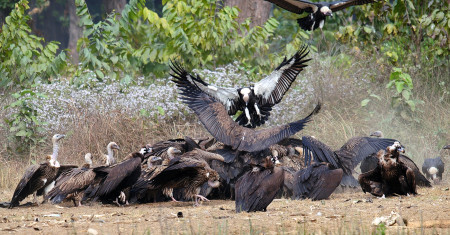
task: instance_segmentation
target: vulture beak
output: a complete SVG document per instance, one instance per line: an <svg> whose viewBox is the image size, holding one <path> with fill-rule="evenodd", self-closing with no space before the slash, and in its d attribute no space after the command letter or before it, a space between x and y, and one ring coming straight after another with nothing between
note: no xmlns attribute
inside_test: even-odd
<svg viewBox="0 0 450 235"><path fill-rule="evenodd" d="M399 152L404 153L405 153L405 151L403 147L399 147L398 150Z"/></svg>
<svg viewBox="0 0 450 235"><path fill-rule="evenodd" d="M215 181L213 180L208 180L208 185L213 188L216 188L220 186L220 182L216 180Z"/></svg>
<svg viewBox="0 0 450 235"><path fill-rule="evenodd" d="M161 160L162 160L162 158L157 156L153 157L151 160L151 162L155 162Z"/></svg>
<svg viewBox="0 0 450 235"><path fill-rule="evenodd" d="M181 154L182 152L181 151L177 149L173 149L173 153L177 154Z"/></svg>
<svg viewBox="0 0 450 235"><path fill-rule="evenodd" d="M332 17L333 16L332 12L329 12L325 15L330 16Z"/></svg>

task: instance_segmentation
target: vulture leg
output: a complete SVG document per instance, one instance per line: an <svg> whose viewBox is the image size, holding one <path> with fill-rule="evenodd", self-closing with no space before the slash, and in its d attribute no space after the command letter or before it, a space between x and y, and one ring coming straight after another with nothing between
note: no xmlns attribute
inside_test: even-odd
<svg viewBox="0 0 450 235"><path fill-rule="evenodd" d="M209 201L207 198L201 195L197 194L196 196L195 194L195 206L198 206L199 204L198 202L200 198L200 201Z"/></svg>
<svg viewBox="0 0 450 235"><path fill-rule="evenodd" d="M248 108L246 106L245 110L245 114L247 118L248 121L246 125L245 123L245 126L251 125L251 119Z"/></svg>
<svg viewBox="0 0 450 235"><path fill-rule="evenodd" d="M170 197L173 202L178 202L174 197L172 194Z"/></svg>
<svg viewBox="0 0 450 235"><path fill-rule="evenodd" d="M37 192L36 190L33 194L33 203L39 205L39 202L37 196Z"/></svg>
<svg viewBox="0 0 450 235"><path fill-rule="evenodd" d="M257 114L258 115L260 119L266 115L263 115L261 114L257 104L255 102L254 106L255 110L256 110Z"/></svg>

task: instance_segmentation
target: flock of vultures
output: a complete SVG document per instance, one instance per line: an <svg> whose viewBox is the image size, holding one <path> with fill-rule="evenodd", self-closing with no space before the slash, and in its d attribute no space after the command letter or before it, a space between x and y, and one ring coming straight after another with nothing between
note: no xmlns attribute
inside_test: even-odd
<svg viewBox="0 0 450 235"><path fill-rule="evenodd" d="M236 211L264 211L275 197L289 197L293 199L305 199L320 200L328 198L338 187L359 188L376 196L413 195L417 193L416 186L431 187L429 179L436 182L442 179L444 164L440 158L426 159L421 172L415 163L404 154L404 148L399 140L384 138L379 130L368 136L351 138L339 150L334 150L313 136L304 136L300 139L290 137L302 130L321 108L321 102L305 118L280 126L260 128L269 118L272 108L280 102L300 72L307 67L309 49L304 45L293 57L286 59L268 76L249 87L237 88L220 87L208 84L197 75L186 71L179 62L170 62L172 81L176 83L180 99L192 110L212 137L172 139L146 145L129 155L121 162L115 162L114 151L120 148L115 142L108 143L106 159L101 165L93 166L91 155L86 153L84 166L62 165L58 162L59 141L65 136L59 134L53 135L53 153L47 157L45 162L28 168L17 186L8 208L17 207L27 196L34 194L34 203L39 204L37 196L42 195L45 202L55 204L70 200L77 206L95 203L125 205L137 203L149 203L170 200L176 201L193 200L197 206L200 201L211 199L235 199ZM297 21L304 30L313 30L323 25L326 16L345 7L373 2L369 0L351 0L328 3L315 3L299 0L269 0L283 8L296 13L309 12L308 16ZM362 172L356 180L353 175L358 164ZM229 116L240 115L234 120Z"/></svg>

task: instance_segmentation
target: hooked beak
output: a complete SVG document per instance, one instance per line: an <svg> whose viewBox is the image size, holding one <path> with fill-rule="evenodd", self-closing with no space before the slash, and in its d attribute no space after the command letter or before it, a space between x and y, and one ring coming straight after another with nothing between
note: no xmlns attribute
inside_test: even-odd
<svg viewBox="0 0 450 235"><path fill-rule="evenodd" d="M151 159L151 162L155 162L161 160L162 160L162 158L158 156L154 157Z"/></svg>
<svg viewBox="0 0 450 235"><path fill-rule="evenodd" d="M179 151L181 150L175 149L174 148L173 153L180 154L183 152Z"/></svg>
<svg viewBox="0 0 450 235"><path fill-rule="evenodd" d="M333 17L331 16L333 16L332 12L328 12L324 15L329 16Z"/></svg>
<svg viewBox="0 0 450 235"><path fill-rule="evenodd" d="M403 147L399 147L398 150L398 152L405 153L405 151Z"/></svg>

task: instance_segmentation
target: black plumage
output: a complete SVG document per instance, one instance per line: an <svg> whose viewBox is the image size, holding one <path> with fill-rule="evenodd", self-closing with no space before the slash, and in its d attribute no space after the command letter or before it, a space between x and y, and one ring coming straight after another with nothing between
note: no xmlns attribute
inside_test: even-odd
<svg viewBox="0 0 450 235"><path fill-rule="evenodd" d="M276 167L271 157L266 157L261 164L253 166L253 168L245 173L242 177L240 177L236 183L235 194L235 200L236 212L240 212L244 211L248 212L261 211L266 211L268 205L272 202L279 190L283 187L284 177L284 170L280 167Z"/></svg>
<svg viewBox="0 0 450 235"><path fill-rule="evenodd" d="M368 192L376 196L383 196L381 195L389 196L395 194L400 195L417 194L416 189L415 176L413 170L399 160L400 153L405 151L398 141L386 149L387 151L381 150L376 154L379 160L376 168L368 172L361 174L360 175L358 180L364 192Z"/></svg>
<svg viewBox="0 0 450 235"><path fill-rule="evenodd" d="M357 5L361 5L371 3L375 0L347 0L343 1L323 2L312 2L304 0L266 0L284 9L297 14L301 14L305 12L310 14L302 18L299 18L297 21L300 27L304 30L314 30L318 28L322 29L325 21L326 17L332 16L332 13L346 8L352 6Z"/></svg>
<svg viewBox="0 0 450 235"><path fill-rule="evenodd" d="M227 88L212 86L203 81L198 75L194 76L185 71L179 64L172 63L171 67L173 80L179 88L186 88L190 83L190 86L195 86L225 106L226 114L231 115L235 115L237 111L242 111L241 115L237 117L236 122L245 127L254 128L265 123L268 119L273 106L279 103L294 81L299 73L308 65L304 64L311 59L305 59L309 52L306 46L303 46L293 57L288 60L285 58L283 62L268 76L260 81L249 87L237 88Z"/></svg>
<svg viewBox="0 0 450 235"><path fill-rule="evenodd" d="M348 140L339 150L333 151L330 147L311 136L305 136L302 138L303 150L305 157L305 165L310 165L313 159L317 162L327 162L336 168L340 168L345 172L340 185L344 186L357 187L358 183L352 175L354 168L363 160L367 157L378 152L378 151L391 145L397 140L391 139L364 137L355 137Z"/></svg>
<svg viewBox="0 0 450 235"><path fill-rule="evenodd" d="M343 170L334 168L331 164L322 162L322 163L315 162L309 166L295 173L294 177L293 188L294 193L293 198L298 199L304 199L309 198L313 200L318 200L327 199L335 190L339 185L342 179L343 175Z"/></svg>
<svg viewBox="0 0 450 235"><path fill-rule="evenodd" d="M186 81L184 85L180 88L183 102L187 104L197 115L207 130L218 140L236 150L252 152L262 150L302 130L306 123L310 121L311 117L319 111L321 106L320 102L312 112L305 118L291 123L280 126L258 130L248 128L237 125L228 115L226 110L223 104L204 92L197 86Z"/></svg>
<svg viewBox="0 0 450 235"><path fill-rule="evenodd" d="M445 167L444 168L445 165L440 156L435 158L431 158L425 159L423 164L422 167L422 171L426 176L428 179L432 180L436 183L442 180L442 175L444 171Z"/></svg>
<svg viewBox="0 0 450 235"><path fill-rule="evenodd" d="M93 171L96 174L102 174L106 175L99 183L98 185L93 184L88 187L85 192L83 199L83 201L89 199L93 201L101 200L104 203L109 203L113 202L122 194L123 190L132 186L138 179L141 173L141 164L143 160L143 155L149 151L151 151L147 148L143 148L140 152L135 152L130 154L127 158L127 160L121 162L115 165L109 166L103 166L94 168Z"/></svg>

